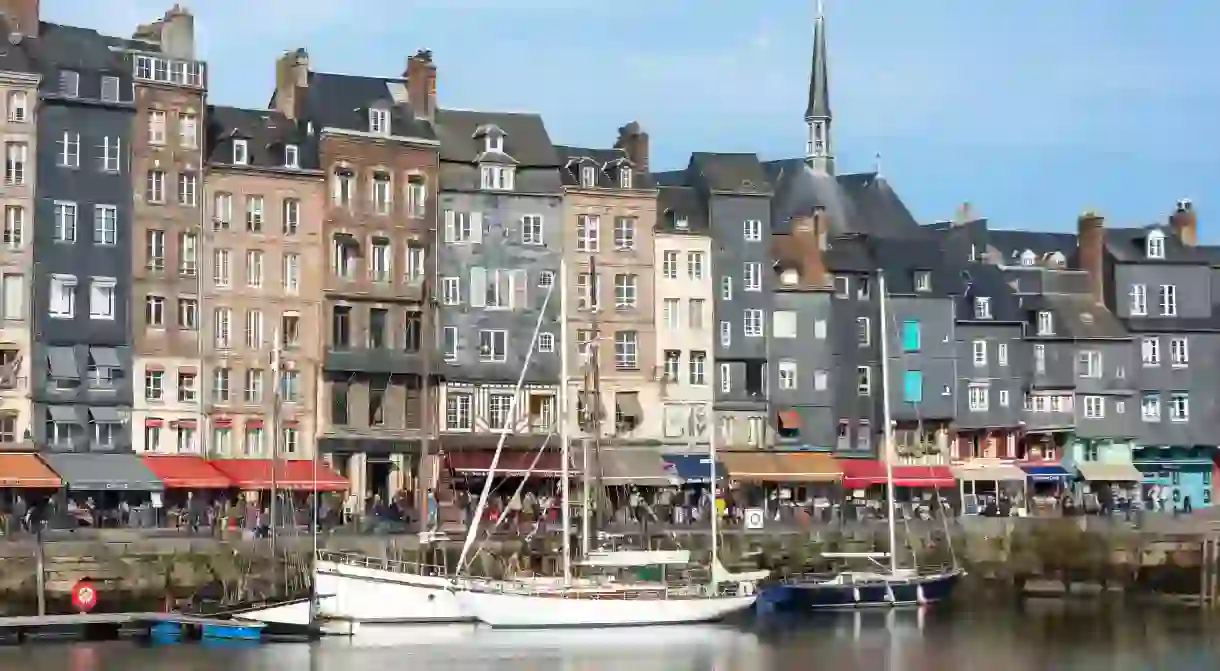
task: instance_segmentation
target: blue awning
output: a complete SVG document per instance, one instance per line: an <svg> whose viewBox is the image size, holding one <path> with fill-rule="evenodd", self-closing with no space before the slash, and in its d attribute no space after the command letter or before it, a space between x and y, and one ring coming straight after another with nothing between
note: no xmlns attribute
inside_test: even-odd
<svg viewBox="0 0 1220 671"><path fill-rule="evenodd" d="M679 455L667 454L662 456L667 471L678 480L688 483L710 483L711 459L705 455ZM724 478L726 474L725 470L721 462L717 461L715 467L718 480Z"/></svg>
<svg viewBox="0 0 1220 671"><path fill-rule="evenodd" d="M1037 482L1052 482L1069 478L1070 474L1067 470L1058 465L1021 465L1021 469L1026 473L1030 480Z"/></svg>

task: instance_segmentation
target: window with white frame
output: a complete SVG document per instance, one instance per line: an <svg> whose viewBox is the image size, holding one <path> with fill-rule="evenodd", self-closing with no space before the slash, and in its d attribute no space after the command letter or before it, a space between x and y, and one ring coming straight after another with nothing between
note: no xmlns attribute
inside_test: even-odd
<svg viewBox="0 0 1220 671"><path fill-rule="evenodd" d="M578 273L577 278L577 310L597 310L599 305L599 282L597 277L590 273Z"/></svg>
<svg viewBox="0 0 1220 671"><path fill-rule="evenodd" d="M538 353L553 353L555 350L556 341L553 333L538 333Z"/></svg>
<svg viewBox="0 0 1220 671"><path fill-rule="evenodd" d="M247 347L254 350L261 349L264 343L264 316L262 311L257 309L251 309L246 311L245 320L245 339Z"/></svg>
<svg viewBox="0 0 1220 671"><path fill-rule="evenodd" d="M458 340L456 327L447 327L442 328L442 354L445 361L453 362L457 360L457 354Z"/></svg>
<svg viewBox="0 0 1220 671"><path fill-rule="evenodd" d="M445 224L445 243L464 243L480 241L482 233L481 226L481 218L477 228L469 212L459 212L447 209L444 214Z"/></svg>
<svg viewBox="0 0 1220 671"><path fill-rule="evenodd" d="M281 429L281 451L287 454L293 454L297 453L300 443L300 431L294 426L283 426Z"/></svg>
<svg viewBox="0 0 1220 671"><path fill-rule="evenodd" d="M479 330L479 353L480 361L501 363L506 361L507 355L507 331L501 330Z"/></svg>
<svg viewBox="0 0 1220 671"><path fill-rule="evenodd" d="M405 265L405 277L408 282L413 282L422 280L427 273L427 269L425 264L426 252L424 247L409 243L406 248Z"/></svg>
<svg viewBox="0 0 1220 671"><path fill-rule="evenodd" d="M1184 422L1189 421L1189 398L1187 393L1174 393L1170 395L1169 404L1169 411L1170 421L1175 422Z"/></svg>
<svg viewBox="0 0 1220 671"><path fill-rule="evenodd" d="M983 367L988 364L987 347L987 340L977 339L972 341L972 359L974 367Z"/></svg>
<svg viewBox="0 0 1220 671"><path fill-rule="evenodd" d="M4 212L3 229L1 242L6 249L13 250L18 250L22 248L24 240L25 208L19 205L5 205Z"/></svg>
<svg viewBox="0 0 1220 671"><path fill-rule="evenodd" d="M869 396L872 390L871 379L872 368L868 366L857 366L857 392L859 396Z"/></svg>
<svg viewBox="0 0 1220 671"><path fill-rule="evenodd" d="M705 303L704 299L695 299L693 298L688 300L688 327L694 331L701 331L704 327L704 313Z"/></svg>
<svg viewBox="0 0 1220 671"><path fill-rule="evenodd" d="M331 265L336 277L347 279L354 279L356 266L355 259L357 253L354 241L350 238L338 236L331 241Z"/></svg>
<svg viewBox="0 0 1220 671"><path fill-rule="evenodd" d="M179 298L177 307L178 327L184 330L194 331L198 329L199 309L199 303L197 299L193 298Z"/></svg>
<svg viewBox="0 0 1220 671"><path fill-rule="evenodd" d="M100 162L102 171L109 173L119 173L121 170L121 138L108 136L104 136L101 148Z"/></svg>
<svg viewBox="0 0 1220 671"><path fill-rule="evenodd" d="M1010 398L1008 390L1000 390L998 395L999 403L1000 407L1009 407L1010 403Z"/></svg>
<svg viewBox="0 0 1220 671"><path fill-rule="evenodd" d="M732 277L726 275L721 278L721 299L727 301L732 300L733 294L733 284Z"/></svg>
<svg viewBox="0 0 1220 671"><path fill-rule="evenodd" d="M1039 311L1037 314L1037 335L1054 335L1053 315L1050 311Z"/></svg>
<svg viewBox="0 0 1220 671"><path fill-rule="evenodd" d="M392 275L391 266L392 250L389 239L375 238L371 247L371 255L369 267L370 278L373 282L382 283L390 282Z"/></svg>
<svg viewBox="0 0 1220 671"><path fill-rule="evenodd" d="M990 297L975 297L974 302L974 319L991 319L991 301Z"/></svg>
<svg viewBox="0 0 1220 671"><path fill-rule="evenodd" d="M117 207L113 205L94 205L94 211L93 244L109 246L117 244Z"/></svg>
<svg viewBox="0 0 1220 671"><path fill-rule="evenodd" d="M632 171L630 167L624 166L619 168L619 183L621 188L626 189L632 188Z"/></svg>
<svg viewBox="0 0 1220 671"><path fill-rule="evenodd" d="M756 292L762 290L762 283L761 278L762 274L760 262L743 262L743 291Z"/></svg>
<svg viewBox="0 0 1220 671"><path fill-rule="evenodd" d="M747 309L743 311L743 335L746 337L763 337L765 332L763 313L763 309Z"/></svg>
<svg viewBox="0 0 1220 671"><path fill-rule="evenodd" d="M10 91L7 97L8 120L13 123L24 123L28 118L28 94L24 91Z"/></svg>
<svg viewBox="0 0 1220 671"><path fill-rule="evenodd" d="M730 364L726 363L721 363L719 366L719 385L722 393L730 393L732 390L732 369Z"/></svg>
<svg viewBox="0 0 1220 671"><path fill-rule="evenodd" d="M261 403L263 398L264 378L264 371L260 369L247 369L245 377L244 401L248 404L257 404Z"/></svg>
<svg viewBox="0 0 1220 671"><path fill-rule="evenodd" d="M442 303L445 305L459 305L461 301L460 286L460 277L449 276L442 278L441 282L442 288Z"/></svg>
<svg viewBox="0 0 1220 671"><path fill-rule="evenodd" d="M287 144L284 148L284 167L291 168L300 168L300 156L299 147L294 144Z"/></svg>
<svg viewBox="0 0 1220 671"><path fill-rule="evenodd" d="M92 277L90 284L90 318L96 320L115 320L115 295L117 279L112 277Z"/></svg>
<svg viewBox="0 0 1220 671"><path fill-rule="evenodd" d="M59 73L59 88L58 92L65 97L75 98L79 96L79 89L80 73L73 70L61 70Z"/></svg>
<svg viewBox="0 0 1220 671"><path fill-rule="evenodd" d="M381 171L376 171L372 177L372 199L375 212L379 214L389 214L392 208L392 187L391 178L388 173Z"/></svg>
<svg viewBox="0 0 1220 671"><path fill-rule="evenodd" d="M230 287L232 274L231 267L230 250L224 249L215 249L213 252L213 282L215 287L221 289Z"/></svg>
<svg viewBox="0 0 1220 671"><path fill-rule="evenodd" d="M690 354L689 371L689 384L697 386L707 385L706 376L707 353L703 351L692 350Z"/></svg>
<svg viewBox="0 0 1220 671"><path fill-rule="evenodd" d="M663 301L662 313L664 326L667 330L674 331L678 330L681 322L680 315L680 299L674 298L665 298Z"/></svg>
<svg viewBox="0 0 1220 671"><path fill-rule="evenodd" d="M1078 374L1084 378L1098 378L1102 377L1103 371L1103 364L1101 351L1083 351L1078 354Z"/></svg>
<svg viewBox="0 0 1220 671"><path fill-rule="evenodd" d="M166 302L164 296L154 295L149 295L145 297L145 323L147 328L161 329L165 327L165 316Z"/></svg>
<svg viewBox="0 0 1220 671"><path fill-rule="evenodd" d="M747 220L743 222L743 234L744 240L754 242L762 240L762 222L759 220Z"/></svg>
<svg viewBox="0 0 1220 671"><path fill-rule="evenodd" d="M857 343L859 347L868 347L871 343L871 326L869 317L856 317Z"/></svg>
<svg viewBox="0 0 1220 671"><path fill-rule="evenodd" d="M488 190L508 191L514 188L515 169L511 166L495 165L483 165L481 168L481 184L483 189Z"/></svg>
<svg viewBox="0 0 1220 671"><path fill-rule="evenodd" d="M1146 336L1141 339L1141 353L1143 365L1148 366L1156 366L1161 364L1160 341L1159 336Z"/></svg>
<svg viewBox="0 0 1220 671"><path fill-rule="evenodd" d="M67 319L75 316L77 278L72 275L54 274L49 277L49 314L55 318Z"/></svg>
<svg viewBox="0 0 1220 671"><path fill-rule="evenodd" d="M29 144L22 142L5 142L5 184L10 186L17 185L22 185L26 183Z"/></svg>
<svg viewBox="0 0 1220 671"><path fill-rule="evenodd" d="M590 253L595 253L599 251L599 239L600 217L596 215L580 214L577 218L577 243L576 248L577 252Z"/></svg>
<svg viewBox="0 0 1220 671"><path fill-rule="evenodd" d="M145 251L146 259L146 266L150 271L159 272L164 270L165 266L166 247L165 232L161 230L154 230L146 231Z"/></svg>
<svg viewBox="0 0 1220 671"><path fill-rule="evenodd" d="M1147 289L1145 284L1132 284L1130 294L1130 316L1147 316Z"/></svg>
<svg viewBox="0 0 1220 671"><path fill-rule="evenodd" d="M263 253L261 250L248 250L246 254L246 283L249 288L262 289L264 282L264 276Z"/></svg>
<svg viewBox="0 0 1220 671"><path fill-rule="evenodd" d="M732 340L732 325L730 321L725 320L719 322L719 336L720 342L723 347L730 347Z"/></svg>
<svg viewBox="0 0 1220 671"><path fill-rule="evenodd" d="M615 274L615 303L616 309L630 309L637 307L638 297L638 276L634 274Z"/></svg>
<svg viewBox="0 0 1220 671"><path fill-rule="evenodd" d="M246 230L252 232L261 232L263 228L264 218L264 197L261 195L248 195L246 198Z"/></svg>
<svg viewBox="0 0 1220 671"><path fill-rule="evenodd" d="M190 149L197 148L198 127L196 114L184 112L178 115L179 142L181 147Z"/></svg>
<svg viewBox="0 0 1220 671"><path fill-rule="evenodd" d="M826 391L828 387L828 381L829 373L825 370L815 370L813 378L813 387L815 391Z"/></svg>
<svg viewBox="0 0 1220 671"><path fill-rule="evenodd" d="M1008 366L1008 343L1001 343L997 345L997 364L1002 367Z"/></svg>
<svg viewBox="0 0 1220 671"><path fill-rule="evenodd" d="M521 222L521 229L522 243L528 245L544 245L543 217L540 215L523 215Z"/></svg>
<svg viewBox="0 0 1220 671"><path fill-rule="evenodd" d="M1159 307L1161 316L1176 316L1177 312L1176 289L1176 285L1161 285L1159 288Z"/></svg>
<svg viewBox="0 0 1220 671"><path fill-rule="evenodd" d="M797 387L797 362L793 360L781 360L778 367L779 381L779 388L785 390L795 390Z"/></svg>
<svg viewBox="0 0 1220 671"><path fill-rule="evenodd" d="M165 171L155 169L148 171L146 175L145 194L146 203L161 204L165 203Z"/></svg>
<svg viewBox="0 0 1220 671"><path fill-rule="evenodd" d="M417 218L422 218L426 215L427 197L428 193L426 180L423 175L416 174L412 174L407 176L406 199L406 212L408 217Z"/></svg>
<svg viewBox="0 0 1220 671"><path fill-rule="evenodd" d="M1087 419L1103 419L1105 414L1105 397L1092 395L1084 397L1084 417Z"/></svg>
<svg viewBox="0 0 1220 671"><path fill-rule="evenodd" d="M234 139L232 147L232 162L236 165L247 165L249 161L248 141L244 139Z"/></svg>
<svg viewBox="0 0 1220 671"><path fill-rule="evenodd" d="M597 171L595 167L590 165L585 165L580 167L580 183L582 188L594 188L597 184Z"/></svg>
<svg viewBox="0 0 1220 671"><path fill-rule="evenodd" d="M978 384L971 384L968 388L968 406L970 411L975 412L982 412L989 410L989 389L986 385Z"/></svg>
<svg viewBox="0 0 1220 671"><path fill-rule="evenodd" d="M389 117L389 110L382 108L373 108L369 110L369 132L381 135L388 135L390 130Z"/></svg>
<svg viewBox="0 0 1220 671"><path fill-rule="evenodd" d="M77 223L77 214L78 208L76 203L60 201L55 201L53 206L55 227L53 237L55 242L75 243L76 239Z"/></svg>
<svg viewBox="0 0 1220 671"><path fill-rule="evenodd" d="M494 430L499 430L511 427L513 407L513 395L500 393L488 394L488 428Z"/></svg>
<svg viewBox="0 0 1220 671"><path fill-rule="evenodd" d="M614 349L615 367L619 370L638 370L638 333L632 329L627 331L617 331L614 336Z"/></svg>
<svg viewBox="0 0 1220 671"><path fill-rule="evenodd" d="M197 202L197 191L198 179L196 174L187 172L179 173L178 186L178 204L185 207L195 207Z"/></svg>
<svg viewBox="0 0 1220 671"><path fill-rule="evenodd" d="M700 251L691 251L687 253L687 266L688 278L692 280L702 280L704 276L704 253Z"/></svg>
<svg viewBox="0 0 1220 671"><path fill-rule="evenodd" d="M155 402L163 400L164 396L164 370L146 369L144 377L144 394L146 401L151 401Z"/></svg>
<svg viewBox="0 0 1220 671"><path fill-rule="evenodd" d="M227 230L230 228L232 216L232 204L233 198L231 193L225 192L216 192L213 197L212 220L212 226L213 230Z"/></svg>
<svg viewBox="0 0 1220 671"><path fill-rule="evenodd" d="M775 310L772 315L773 328L772 329L772 334L774 338L780 338L789 339L797 337L797 312L790 310Z"/></svg>
<svg viewBox="0 0 1220 671"><path fill-rule="evenodd" d="M153 145L164 145L166 141L167 116L165 111L153 109L149 111L148 122L148 144Z"/></svg>
<svg viewBox="0 0 1220 671"><path fill-rule="evenodd" d="M679 253L675 250L664 250L662 256L662 273L664 278L669 279L677 279L678 273L678 259Z"/></svg>
<svg viewBox="0 0 1220 671"><path fill-rule="evenodd" d="M1148 235L1146 239L1146 257L1152 259L1165 259L1165 236L1161 231L1153 230Z"/></svg>
<svg viewBox="0 0 1220 671"><path fill-rule="evenodd" d="M914 291L922 293L931 291L932 279L930 271L915 271L913 277Z"/></svg>
<svg viewBox="0 0 1220 671"><path fill-rule="evenodd" d="M472 422L472 396L468 393L447 392L446 397L446 407L445 422L447 430L470 430Z"/></svg>
<svg viewBox="0 0 1220 671"><path fill-rule="evenodd" d="M1161 398L1159 394L1155 393L1144 393L1141 399L1141 416L1143 421L1148 422L1159 422L1161 419Z"/></svg>
<svg viewBox="0 0 1220 671"><path fill-rule="evenodd" d="M300 257L299 253L285 253L282 258L282 287L285 293L289 295L296 295L299 293L301 276Z"/></svg>
<svg viewBox="0 0 1220 671"><path fill-rule="evenodd" d="M332 185L332 201L338 206L346 208L352 206L355 187L355 176L351 169L344 167L340 167L335 170Z"/></svg>
<svg viewBox="0 0 1220 671"><path fill-rule="evenodd" d="M232 312L230 308L226 307L219 307L214 309L213 317L214 342L217 349L230 349L232 345Z"/></svg>
<svg viewBox="0 0 1220 671"><path fill-rule="evenodd" d="M298 232L300 221L301 204L299 200L295 198L285 198L282 202L281 207L282 233L286 235L294 235Z"/></svg>
<svg viewBox="0 0 1220 671"><path fill-rule="evenodd" d="M637 220L633 217L616 217L614 227L614 246L616 250L623 251L633 250L636 245L636 232Z"/></svg>
<svg viewBox="0 0 1220 671"><path fill-rule="evenodd" d="M1184 337L1171 337L1170 342L1171 366L1186 367L1189 363L1188 339Z"/></svg>

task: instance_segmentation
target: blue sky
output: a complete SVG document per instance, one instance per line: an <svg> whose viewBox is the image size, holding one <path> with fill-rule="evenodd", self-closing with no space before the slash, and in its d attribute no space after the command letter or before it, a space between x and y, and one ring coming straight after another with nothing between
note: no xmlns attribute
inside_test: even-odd
<svg viewBox="0 0 1220 671"><path fill-rule="evenodd" d="M970 0L826 0L839 172L871 170L880 152L882 171L922 221L948 218L962 201L1003 228L1070 229L1083 209L1098 209L1115 225L1142 225L1163 219L1178 198L1192 197L1201 211L1201 237L1216 243L1207 215L1219 182L1220 49L1212 30L1220 21L1220 5L1204 2L1152 3L1129 0L1027 0L1018 3ZM273 60L286 49L305 45L317 70L378 75L399 75L409 54L422 47L434 49L439 68L439 95L443 106L541 112L556 143L610 145L618 126L636 119L651 133L654 168L682 168L691 151L752 151L767 159L801 154L814 0L768 0L764 3L646 0L194 0L198 40L211 69L212 102L258 107L265 104L273 86ZM42 0L44 19L122 34L161 15L173 0Z"/></svg>

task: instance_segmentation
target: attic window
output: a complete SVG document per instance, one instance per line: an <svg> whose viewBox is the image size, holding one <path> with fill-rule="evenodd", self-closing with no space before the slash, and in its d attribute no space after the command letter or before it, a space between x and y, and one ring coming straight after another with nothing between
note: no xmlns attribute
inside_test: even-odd
<svg viewBox="0 0 1220 671"><path fill-rule="evenodd" d="M1037 258L1036 254L1028 249L1020 254L1020 266L1031 266L1035 265Z"/></svg>
<svg viewBox="0 0 1220 671"><path fill-rule="evenodd" d="M991 310L991 304L990 297L976 297L974 300L974 319L991 319L992 315Z"/></svg>
<svg viewBox="0 0 1220 671"><path fill-rule="evenodd" d="M285 146L284 155L284 166L290 168L299 168L299 149L297 145L293 144L289 144Z"/></svg>
<svg viewBox="0 0 1220 671"><path fill-rule="evenodd" d="M931 272L929 271L919 270L921 271L915 271L913 279L914 288L916 292L927 292L931 291Z"/></svg>
<svg viewBox="0 0 1220 671"><path fill-rule="evenodd" d="M793 286L799 284L799 273L793 269L786 269L781 274L781 283L786 286Z"/></svg>
<svg viewBox="0 0 1220 671"><path fill-rule="evenodd" d="M1051 266L1061 268L1065 266L1066 260L1063 254L1058 251L1054 251L1049 256L1048 261Z"/></svg>
<svg viewBox="0 0 1220 671"><path fill-rule="evenodd" d="M1045 336L1054 334L1053 316L1050 311L1039 311L1037 314L1037 334Z"/></svg>
<svg viewBox="0 0 1220 671"><path fill-rule="evenodd" d="M620 187L624 189L628 189L632 188L632 172L630 167L624 166L619 168L619 177Z"/></svg>
<svg viewBox="0 0 1220 671"><path fill-rule="evenodd" d="M514 188L515 169L511 166L495 165L481 165L481 184L483 189L487 190L508 191Z"/></svg>
<svg viewBox="0 0 1220 671"><path fill-rule="evenodd" d="M1147 258L1154 259L1165 259L1165 237L1163 233L1154 230L1150 232L1146 240L1146 252Z"/></svg>
<svg viewBox="0 0 1220 671"><path fill-rule="evenodd" d="M389 135L389 115L388 110L381 108L369 109L369 131L374 134L385 135Z"/></svg>
<svg viewBox="0 0 1220 671"><path fill-rule="evenodd" d="M597 183L597 171L595 167L591 166L582 166L580 170L580 183L582 187L587 188L595 187Z"/></svg>
<svg viewBox="0 0 1220 671"><path fill-rule="evenodd" d="M238 165L247 165L249 161L248 148L248 142L244 139L235 139L233 143L233 164Z"/></svg>
<svg viewBox="0 0 1220 671"><path fill-rule="evenodd" d="M675 215L674 221L674 225L676 229L683 230L688 230L689 226L689 222L687 217L683 215Z"/></svg>
<svg viewBox="0 0 1220 671"><path fill-rule="evenodd" d="M490 133L486 135L485 142L485 148L487 152L496 153L503 153L503 136L497 133Z"/></svg>

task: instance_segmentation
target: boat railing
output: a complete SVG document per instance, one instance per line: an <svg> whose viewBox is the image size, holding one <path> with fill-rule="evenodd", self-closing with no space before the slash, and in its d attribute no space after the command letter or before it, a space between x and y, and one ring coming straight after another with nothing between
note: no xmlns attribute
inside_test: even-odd
<svg viewBox="0 0 1220 671"><path fill-rule="evenodd" d="M873 575L882 575L883 572L874 568L868 568L859 570L846 569L835 572L812 572L788 574L778 580L784 584L804 584L814 582L823 582L838 579L845 575L854 573L862 576ZM914 569L899 569L903 575L908 575L912 578L933 576L947 574L955 569L951 564L933 564L931 565L922 565Z"/></svg>
<svg viewBox="0 0 1220 671"><path fill-rule="evenodd" d="M514 580L479 581L470 579L466 584L471 590L501 594L546 597L569 600L652 600L682 598L681 599L743 596L753 593L756 589L755 585L735 582L719 583L713 587L707 581L691 580L674 580L653 584L636 584L611 582L595 585L567 586L552 585L548 586Z"/></svg>
<svg viewBox="0 0 1220 671"><path fill-rule="evenodd" d="M317 560L345 565L406 574L440 577L448 577L449 573L444 567L437 565L386 558L346 551L317 550Z"/></svg>

